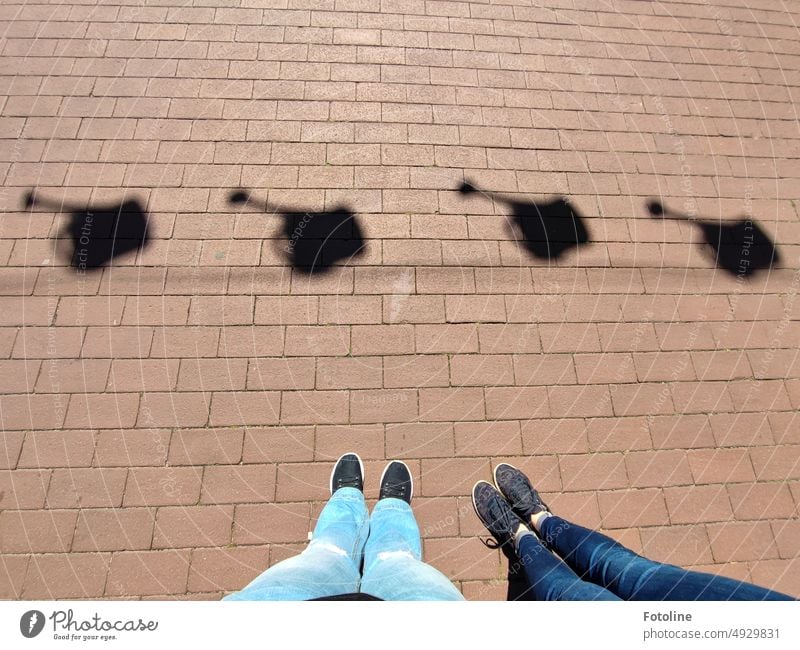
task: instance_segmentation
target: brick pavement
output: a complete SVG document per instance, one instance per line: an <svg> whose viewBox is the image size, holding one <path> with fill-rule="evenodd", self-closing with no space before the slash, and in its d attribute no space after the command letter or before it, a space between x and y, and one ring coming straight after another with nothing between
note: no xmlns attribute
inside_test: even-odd
<svg viewBox="0 0 800 650"><path fill-rule="evenodd" d="M7 0L1 7L0 290L0 598L218 598L302 547L324 500L331 460L352 447L366 459L370 499L386 458L404 458L414 470L426 557L473 599L504 598L506 561L481 545L468 490L501 459L527 469L555 509L660 560L715 571L800 595L800 342L797 91L800 75L799 15L765 0L654 2L565 0L476 2L418 0L222 0L80 3ZM84 205L138 200L149 213L151 245L100 270L74 273L60 253L67 214L22 208L23 197L33 186L50 199ZM318 275L292 271L280 247L281 219L231 206L227 193L239 186L298 211L347 206L357 214L367 242L365 253ZM752 214L778 245L782 263L747 280L715 269L692 224L649 218L646 198L714 219ZM455 191L463 180L526 201L565 194L584 218L591 241L553 260L530 257L509 227L507 203Z"/></svg>

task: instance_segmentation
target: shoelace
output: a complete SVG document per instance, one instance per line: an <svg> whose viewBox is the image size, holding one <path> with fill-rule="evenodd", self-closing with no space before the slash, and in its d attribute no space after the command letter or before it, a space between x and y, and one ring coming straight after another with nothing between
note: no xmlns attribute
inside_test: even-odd
<svg viewBox="0 0 800 650"><path fill-rule="evenodd" d="M501 548L506 544L513 541L515 535L511 534L506 542L502 543L497 541L494 537L483 538L479 538L482 543L488 548L493 549ZM496 523L502 519L506 519L510 516L505 512L499 509L496 505L494 509L490 507L490 512L493 524Z"/></svg>
<svg viewBox="0 0 800 650"><path fill-rule="evenodd" d="M485 538L479 538L482 543L488 548L493 549L497 549L502 547L503 545L498 542L492 537Z"/></svg>
<svg viewBox="0 0 800 650"><path fill-rule="evenodd" d="M342 477L336 478L336 488L339 489L346 486L351 487L357 484L357 480L351 477L346 479Z"/></svg>
<svg viewBox="0 0 800 650"><path fill-rule="evenodd" d="M408 486L406 482L396 483L387 482L385 487L387 492L390 494L398 494L399 492L400 497L405 497L406 491Z"/></svg>
<svg viewBox="0 0 800 650"><path fill-rule="evenodd" d="M528 511L529 509L531 515L542 511L551 512L550 509L537 492L534 491L532 497L532 506L529 508L523 508L524 504L519 501L515 501L511 503L512 509L516 512Z"/></svg>

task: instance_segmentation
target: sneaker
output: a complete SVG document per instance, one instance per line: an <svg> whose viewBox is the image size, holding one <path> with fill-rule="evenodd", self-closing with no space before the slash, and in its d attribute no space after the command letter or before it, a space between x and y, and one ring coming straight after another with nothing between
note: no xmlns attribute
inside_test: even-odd
<svg viewBox="0 0 800 650"><path fill-rule="evenodd" d="M330 479L330 488L331 494L344 487L352 487L357 489L363 491L363 487L364 467L361 459L356 453L346 453L338 459L333 468Z"/></svg>
<svg viewBox="0 0 800 650"><path fill-rule="evenodd" d="M498 547L503 547L510 543L512 544L520 525L527 527L525 523L511 508L509 504L496 488L486 481L480 481L475 484L472 493L472 502L477 515L495 539Z"/></svg>
<svg viewBox="0 0 800 650"><path fill-rule="evenodd" d="M381 477L380 486L379 499L392 498L401 499L410 505L413 493L413 480L408 466L403 461L392 461L386 466Z"/></svg>
<svg viewBox="0 0 800 650"><path fill-rule="evenodd" d="M541 498L539 494L532 486L526 475L518 469L506 463L501 463L495 467L494 476L495 485L506 499L515 513L525 522L530 522L531 516L540 512L550 512L548 507Z"/></svg>

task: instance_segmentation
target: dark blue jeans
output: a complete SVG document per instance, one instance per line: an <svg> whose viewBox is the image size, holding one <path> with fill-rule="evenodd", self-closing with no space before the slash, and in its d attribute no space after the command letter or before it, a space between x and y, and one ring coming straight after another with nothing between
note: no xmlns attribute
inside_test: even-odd
<svg viewBox="0 0 800 650"><path fill-rule="evenodd" d="M518 554L535 598L542 600L636 600L652 601L795 600L789 596L747 583L720 576L687 570L671 565L655 562L642 557L602 534L571 523L557 516L549 516L541 522L541 534L544 544L534 535L524 535L519 539ZM563 561L555 557L550 550L558 554Z"/></svg>

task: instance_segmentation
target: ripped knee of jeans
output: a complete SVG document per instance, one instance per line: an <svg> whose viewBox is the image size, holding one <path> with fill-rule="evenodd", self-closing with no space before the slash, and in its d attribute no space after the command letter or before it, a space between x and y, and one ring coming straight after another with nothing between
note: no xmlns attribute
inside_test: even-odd
<svg viewBox="0 0 800 650"><path fill-rule="evenodd" d="M315 541L313 539L310 545L315 548L325 550L343 556L349 556L349 553L345 550L333 544L327 542L319 541Z"/></svg>
<svg viewBox="0 0 800 650"><path fill-rule="evenodd" d="M401 550L397 551L389 551L379 552L377 555L377 560L382 561L401 558L406 558L417 559L414 554L410 551L406 550Z"/></svg>

